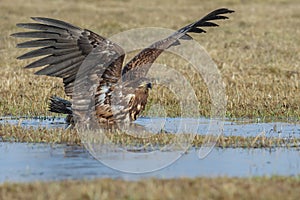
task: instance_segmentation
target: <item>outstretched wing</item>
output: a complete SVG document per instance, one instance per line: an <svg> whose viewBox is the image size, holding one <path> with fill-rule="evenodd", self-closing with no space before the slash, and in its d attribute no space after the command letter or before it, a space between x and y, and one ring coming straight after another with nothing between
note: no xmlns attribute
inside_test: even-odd
<svg viewBox="0 0 300 200"><path fill-rule="evenodd" d="M93 69L93 74L88 74L91 76L96 75L95 83L100 80L102 76L110 76L107 80L109 81L120 77L121 73L124 56L124 52L122 48L116 44L86 29L82 29L68 23L54 19L38 17L32 17L32 19L39 23L21 23L16 25L19 27L36 30L35 31L23 32L12 34L12 36L24 38L37 38L39 39L24 42L17 45L20 48L27 48L38 47L38 49L28 52L23 55L18 57L18 59L25 59L43 56L45 56L29 64L24 68L35 68L45 66L34 74L45 75L63 78L64 85L66 94L72 97L74 87L74 83L79 69L84 61L90 53L93 53L92 61L99 60L96 66L92 66L100 69ZM107 67L110 67L106 74L102 74ZM83 67L89 67L87 64Z"/></svg>
<svg viewBox="0 0 300 200"><path fill-rule="evenodd" d="M192 32L190 33L200 33L207 32L201 27L219 26L215 23L211 22L211 21L223 19L228 19L228 17L222 14L229 14L235 11L225 8L221 8L216 10L215 10L208 14L204 17L199 20L184 27L175 32L175 33L164 39L156 42L147 48L143 50L127 63L122 72L122 75L128 74L129 77L125 76L125 78L134 79L144 77L148 71L152 64L163 51L171 46L179 45L180 43L179 39L190 40L193 38L186 33Z"/></svg>

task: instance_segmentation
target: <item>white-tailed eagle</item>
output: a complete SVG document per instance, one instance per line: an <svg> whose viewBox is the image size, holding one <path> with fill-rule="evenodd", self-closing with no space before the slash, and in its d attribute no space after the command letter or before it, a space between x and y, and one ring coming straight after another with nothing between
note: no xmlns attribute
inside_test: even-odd
<svg viewBox="0 0 300 200"><path fill-rule="evenodd" d="M62 78L66 95L70 97L71 101L66 100L58 97L51 97L50 107L50 111L58 113L68 114L69 121L75 114L80 115L80 102L86 103L84 93L82 98L76 93L74 88L79 69L86 60L88 56L94 56L94 59L98 61L98 65L92 66L84 65L93 69L93 73L88 73L87 80L96 88L93 97L93 104L92 108L98 122L102 123L129 122L135 120L140 112L143 111L147 102L148 92L151 87L151 83L143 80L141 75L139 81L135 81L135 84L129 82L124 85L120 99L120 105L117 110L112 111L111 98L112 92L116 91L116 86L120 78L129 74L134 77L138 72L139 66L143 66L143 69L149 69L153 63L162 52L172 46L179 45L181 39L193 39L188 33L205 33L204 27L218 26L213 20L228 19L224 14L235 12L226 8L222 8L213 11L199 20L180 29L168 37L156 42L143 50L135 56L123 67L125 52L119 45L89 30L80 28L65 22L54 19L39 17L32 17L32 19L38 23L20 23L16 26L28 29L33 29L34 31L15 33L11 36L25 38L38 38L36 39L17 44L18 48L30 48L35 47L39 48L18 57L18 59L26 59L41 56L45 56L29 64L24 68L31 68L44 67L36 72L37 75L44 75ZM74 100L77 100L77 108L74 108Z"/></svg>

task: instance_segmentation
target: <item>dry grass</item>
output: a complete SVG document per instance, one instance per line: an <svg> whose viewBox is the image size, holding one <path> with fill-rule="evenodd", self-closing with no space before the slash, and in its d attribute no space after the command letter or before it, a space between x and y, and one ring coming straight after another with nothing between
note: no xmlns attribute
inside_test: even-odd
<svg viewBox="0 0 300 200"><path fill-rule="evenodd" d="M20 126L8 125L0 125L0 141L7 142L18 142L39 143L61 143L76 144L80 144L80 139L78 135L75 131L76 130L66 129L55 129L37 128L39 127L34 128L32 127L28 128L24 128Z"/></svg>
<svg viewBox="0 0 300 200"><path fill-rule="evenodd" d="M157 0L149 1L128 0L102 1L90 0L92 1L63 0L46 2L38 0L24 1L18 0L14 1L2 0L0 10L0 72L1 76L0 85L0 115L26 115L30 116L51 115L47 111L48 98L52 95L64 96L61 80L54 78L33 75L34 70L25 70L21 67L30 61L16 61L16 57L22 54L25 50L15 49L15 45L19 40L9 37L11 33L21 31L14 25L19 22L28 22L30 16L42 16L63 19L79 26L87 28L105 36L109 36L128 29L144 27L162 27L176 29L200 17L211 10L220 7L227 7L237 11L225 22L220 22L221 27L209 29L207 34L195 35L195 39L206 49L218 66L226 86L226 93L228 97L226 116L231 117L268 117L285 118L289 117L300 118L300 91L299 86L300 40L299 35L300 17L299 13L300 7L299 1L293 0L243 1L232 0L220 1L200 1L196 0L180 1L167 0L162 2ZM201 115L209 116L210 111L210 99L204 83L199 76L184 64L178 66L178 62L170 60L166 64L176 65L191 83L194 88L201 105L199 109ZM177 103L167 91L157 88L152 91L149 104L160 104L166 106L165 112L171 117L180 114ZM163 56L159 61L164 61Z"/></svg>
<svg viewBox="0 0 300 200"><path fill-rule="evenodd" d="M212 178L204 178L188 179L184 178L167 180L160 180L154 179L131 182L120 180L104 179L89 181L73 181L51 182L39 182L23 184L5 183L0 186L0 199L4 199L8 200L13 199L79 199L85 200L94 199L147 199L230 199L234 200L237 199L262 199L266 200L271 199L284 199L288 200L300 198L300 181L299 177L291 178L279 177L243 178L232 178L220 177L216 179Z"/></svg>

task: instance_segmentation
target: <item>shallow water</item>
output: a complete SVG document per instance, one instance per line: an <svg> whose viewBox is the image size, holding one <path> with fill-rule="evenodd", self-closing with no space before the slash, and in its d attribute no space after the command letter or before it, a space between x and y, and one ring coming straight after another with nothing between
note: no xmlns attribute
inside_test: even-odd
<svg viewBox="0 0 300 200"><path fill-rule="evenodd" d="M300 138L300 122L276 122L262 123L246 120L228 121L223 122L224 126L222 126L222 134L226 136L251 136L264 135L267 137L294 138ZM162 130L172 133L182 132L182 130L190 133L205 134L208 130L210 120L206 118L200 118L196 119L190 118L145 118L138 118L135 123L145 126L149 131L156 133ZM18 118L2 117L0 120L0 124L4 124L6 123L16 125L20 125L24 127L35 127L58 128L67 128L64 118L51 118L53 117L45 118Z"/></svg>
<svg viewBox="0 0 300 200"><path fill-rule="evenodd" d="M4 124L19 125L23 127L32 127L36 128L40 127L51 128L66 128L67 126L67 125L64 118L45 117L41 118L21 118L7 117L4 117L0 118L0 124Z"/></svg>
<svg viewBox="0 0 300 200"><path fill-rule="evenodd" d="M300 148L244 149L234 148L228 148L224 149L216 148L207 156L203 159L199 159L198 154L198 150L193 149L186 153L171 151L166 151L162 152L158 151L141 153L132 152L125 154L119 151L111 152L106 152L100 156L101 162L92 157L83 147L76 146L40 144L10 143L0 142L0 182L10 181L17 182L25 182L39 180L47 181L52 180L78 179L107 178L121 178L127 180L135 180L154 177L161 178L189 177L208 176L231 176L243 177L271 175L275 175L292 176L300 174ZM261 123L238 120L240 121L224 121L224 125L221 130L225 136L251 136L264 135L268 137L293 138L300 138L300 123L294 123L281 122ZM152 132L158 132L162 130L173 133L177 133L183 130L188 131L196 131L197 134L202 134L208 131L210 120L205 118L196 119L180 118L139 118L136 122ZM25 127L67 128L63 118L19 118L1 117L0 124L11 124ZM124 173L127 172L150 172L138 174ZM113 169L118 169L124 172L122 172Z"/></svg>
<svg viewBox="0 0 300 200"><path fill-rule="evenodd" d="M175 162L171 163L166 167L160 170L149 173L137 174L124 173L106 166L91 156L83 147L62 145L38 144L12 143L2 143L0 145L0 182L10 181L15 182L25 182L39 180L45 181L54 180L77 179L88 179L109 177L112 178L119 178L127 180L135 180L154 177L161 178L190 177L197 177L202 176L211 177L218 176L241 177L278 175L291 176L300 175L300 149L293 148L291 149L282 148L270 149L214 149L208 156L203 159L199 159L197 155L198 151L194 148L185 154ZM134 165L138 161L133 157L129 160L115 160L113 154L108 154L105 158L123 165L123 167ZM149 159L145 160L145 164L165 159L169 156L169 152L162 152L153 160Z"/></svg>

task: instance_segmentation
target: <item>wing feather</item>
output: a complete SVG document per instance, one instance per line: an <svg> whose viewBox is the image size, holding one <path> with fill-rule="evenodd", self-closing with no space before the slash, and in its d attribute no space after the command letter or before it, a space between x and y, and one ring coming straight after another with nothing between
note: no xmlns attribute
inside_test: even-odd
<svg viewBox="0 0 300 200"><path fill-rule="evenodd" d="M58 56L68 54L75 52L78 52L78 47L71 48L65 49L56 49L55 47L49 46L47 47L46 47L31 51L22 55L23 56L20 56L16 59L25 59L32 58L40 56L50 55L51 54L55 56Z"/></svg>
<svg viewBox="0 0 300 200"><path fill-rule="evenodd" d="M178 45L180 44L179 39L189 40L193 38L186 33L192 32L197 33L203 33L207 32L200 27L204 27L219 26L215 23L209 21L213 20L228 19L228 17L221 14L229 14L235 11L225 8L221 8L213 11L205 16L199 20L184 27L175 32L175 33L164 39L156 42L147 48L143 50L128 62L125 66L121 74L124 75L130 71L130 79L144 77L152 64L163 51L168 48L172 46ZM138 66L143 66L143 70L138 70Z"/></svg>
<svg viewBox="0 0 300 200"><path fill-rule="evenodd" d="M26 59L44 56L29 64L24 68L31 68L44 67L35 73L39 75L45 75L64 78L63 80L65 87L65 91L68 96L72 96L74 84L76 77L76 75L83 62L93 50L98 49L100 52L96 54L96 58L101 59L104 57L108 57L102 61L106 64L96 66L105 69L107 64L112 65L112 68L122 68L122 62L115 62L121 66L117 66L113 62L109 62L106 60L112 58L107 54L102 52L107 51L114 54L118 57L123 58L124 52L122 48L103 37L86 29L82 29L66 22L54 19L39 17L31 17L36 23L20 23L16 26L23 28L34 30L32 31L16 33L12 34L13 37L28 38L34 38L36 39L17 44L17 48L28 48L37 47L38 49L33 50L18 57L18 59ZM90 70L89 66L84 66ZM101 78L99 74L99 83Z"/></svg>

